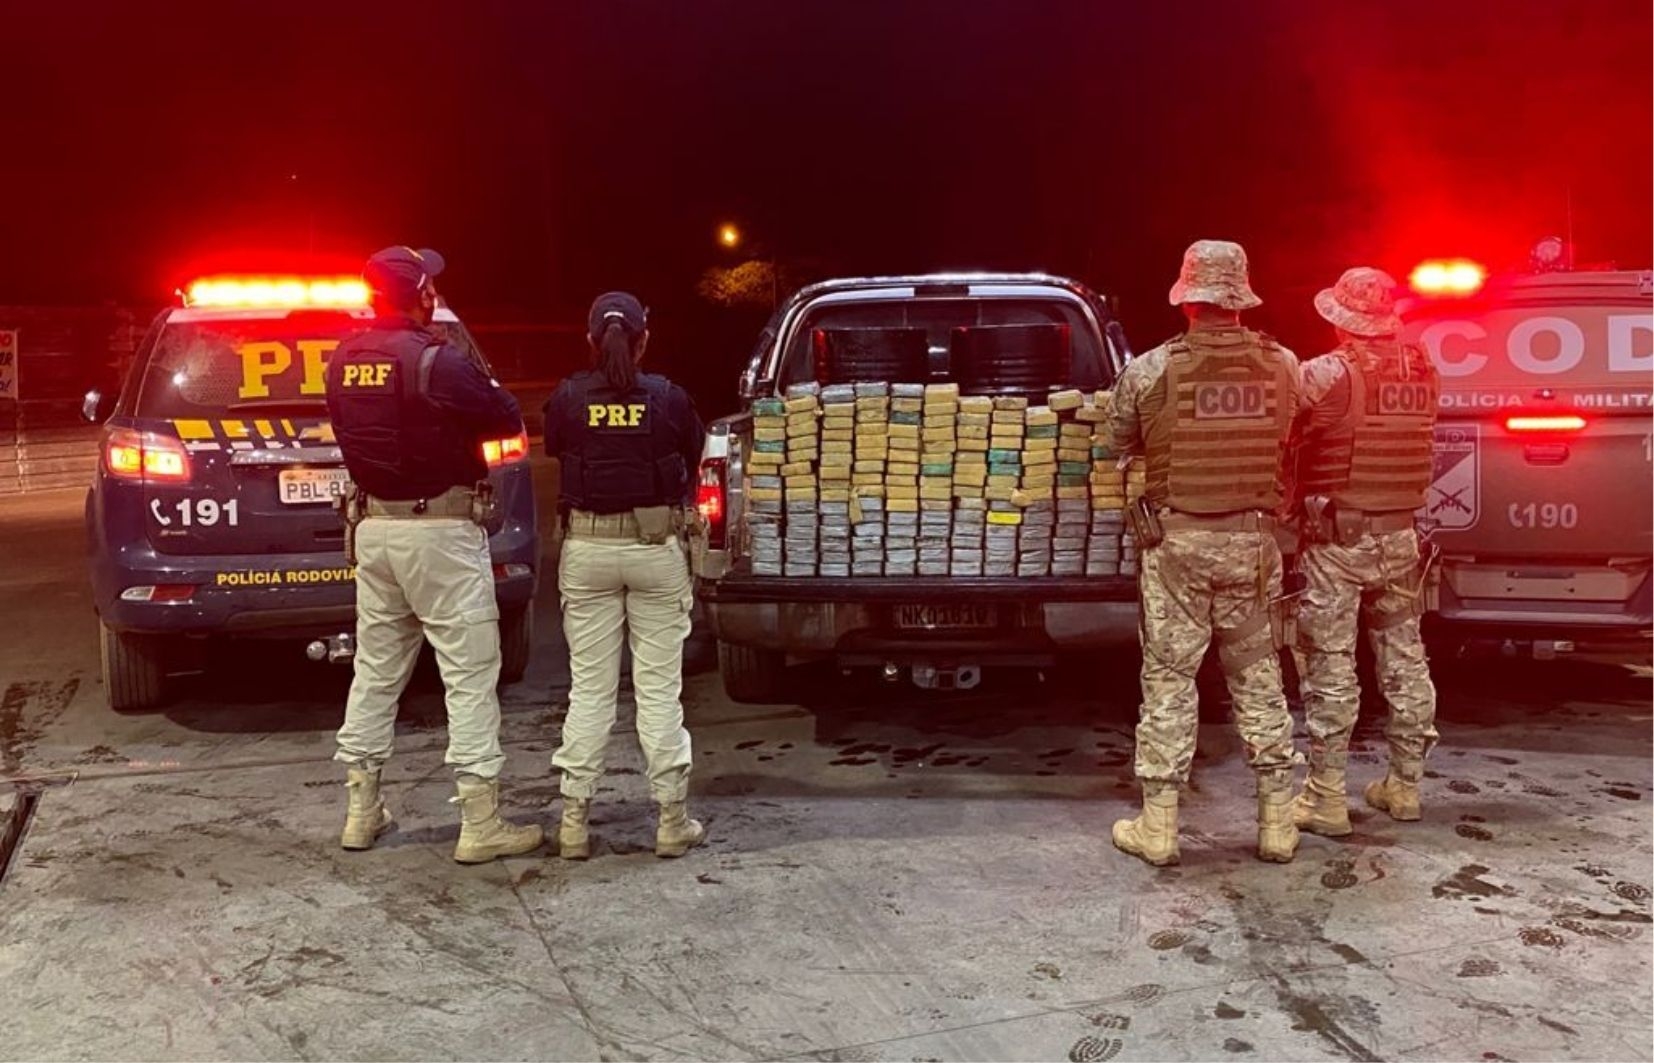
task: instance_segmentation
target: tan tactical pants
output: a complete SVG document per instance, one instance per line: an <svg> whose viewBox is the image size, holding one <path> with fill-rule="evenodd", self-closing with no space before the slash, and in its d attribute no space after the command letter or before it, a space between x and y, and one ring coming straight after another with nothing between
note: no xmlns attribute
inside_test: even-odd
<svg viewBox="0 0 1654 1063"><path fill-rule="evenodd" d="M338 741L338 761L361 761L376 769L392 755L398 701L416 662L423 640L434 648L446 691L449 739L445 762L459 772L489 778L497 777L505 760L499 743L500 709L496 688L501 664L497 605L486 533L465 518L397 519L372 517L357 526L357 641L353 680Z"/></svg>
<svg viewBox="0 0 1654 1063"><path fill-rule="evenodd" d="M1270 625L1255 618L1281 590L1281 557L1272 533L1189 530L1169 530L1161 543L1143 552L1141 574L1142 705L1137 729L1136 770L1139 779L1184 784L1194 755L1198 723L1197 672L1215 633L1238 728L1254 771L1289 769L1294 763L1291 721ZM1248 633L1225 639L1224 631Z"/></svg>
<svg viewBox="0 0 1654 1063"><path fill-rule="evenodd" d="M675 541L653 546L629 541L570 537L563 541L559 575L564 632L570 651L571 686L561 745L552 761L560 771L563 795L591 799L604 769L606 750L616 715L623 638L628 639L632 655L637 734L647 765L652 794L660 803L685 800L692 756L690 736L684 726L681 700L683 646L691 627L692 590L686 558Z"/></svg>
<svg viewBox="0 0 1654 1063"><path fill-rule="evenodd" d="M1297 622L1303 672L1301 688L1313 764L1339 769L1347 766L1348 745L1361 703L1355 662L1358 623L1365 618L1374 652L1378 684L1390 710L1386 728L1392 767L1400 777L1415 782L1422 776L1424 759L1439 737L1434 726L1436 698L1414 606L1420 589L1419 542L1412 529L1364 535L1353 547L1329 543L1307 544L1299 562L1308 583Z"/></svg>

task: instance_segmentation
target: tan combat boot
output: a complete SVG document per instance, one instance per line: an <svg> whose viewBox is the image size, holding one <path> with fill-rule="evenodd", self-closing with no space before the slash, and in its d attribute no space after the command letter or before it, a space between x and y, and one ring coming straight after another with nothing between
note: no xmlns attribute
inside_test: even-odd
<svg viewBox="0 0 1654 1063"><path fill-rule="evenodd" d="M1154 866L1176 865L1180 859L1177 835L1179 790L1175 784L1144 781L1143 786L1143 806L1141 814L1136 819L1115 821L1112 830L1113 843L1118 849L1140 858Z"/></svg>
<svg viewBox="0 0 1654 1063"><path fill-rule="evenodd" d="M393 826L394 821L382 798L380 790L380 771L354 765L347 767L347 816L340 840L341 848L358 851L372 848L377 838Z"/></svg>
<svg viewBox="0 0 1654 1063"><path fill-rule="evenodd" d="M1376 781L1368 785L1364 794L1366 802L1373 808L1388 813L1392 819L1400 821L1418 821L1421 817L1421 808L1419 786L1416 781L1408 781L1400 777L1392 766L1383 781Z"/></svg>
<svg viewBox="0 0 1654 1063"><path fill-rule="evenodd" d="M1286 863L1292 860L1300 840L1299 830L1294 822L1291 771L1284 770L1258 773L1257 780L1258 858L1264 861Z"/></svg>
<svg viewBox="0 0 1654 1063"><path fill-rule="evenodd" d="M1327 837L1344 837L1352 833L1352 826L1349 818L1345 786L1345 769L1312 768L1303 789L1293 802L1292 812L1294 824L1301 830Z"/></svg>
<svg viewBox="0 0 1654 1063"><path fill-rule="evenodd" d="M590 799L573 797L565 795L563 799L563 810L558 832L559 855L566 860L584 860L589 858L590 850L588 823Z"/></svg>
<svg viewBox="0 0 1654 1063"><path fill-rule="evenodd" d="M452 800L461 806L462 827L453 855L455 861L466 864L485 863L499 857L525 854L537 848L543 842L543 830L538 825L514 826L499 816L499 783L497 779L485 779L474 775L462 774L457 777L457 797Z"/></svg>
<svg viewBox="0 0 1654 1063"><path fill-rule="evenodd" d="M688 817L685 802L661 802L656 839L656 856L664 858L681 857L691 848L701 843L705 837L705 829L699 822Z"/></svg>

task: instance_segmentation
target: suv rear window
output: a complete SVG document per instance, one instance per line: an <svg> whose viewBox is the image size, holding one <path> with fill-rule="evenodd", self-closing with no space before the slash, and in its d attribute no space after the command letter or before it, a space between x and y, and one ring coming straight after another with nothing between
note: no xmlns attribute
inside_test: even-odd
<svg viewBox="0 0 1654 1063"><path fill-rule="evenodd" d="M323 380L327 359L343 340L367 325L367 317L334 311L296 311L283 317L223 318L169 321L162 329L145 362L135 390L134 416L171 419L208 418L272 408L321 413L325 408ZM460 324L438 322L434 327L452 342L468 349L473 345Z"/></svg>

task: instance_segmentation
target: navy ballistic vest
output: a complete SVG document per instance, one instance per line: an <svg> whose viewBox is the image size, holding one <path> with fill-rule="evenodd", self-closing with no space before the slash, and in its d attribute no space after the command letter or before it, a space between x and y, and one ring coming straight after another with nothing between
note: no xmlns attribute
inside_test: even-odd
<svg viewBox="0 0 1654 1063"><path fill-rule="evenodd" d="M676 443L671 384L662 376L640 373L633 388L623 393L611 388L599 374L584 370L563 382L564 394L552 405L555 415L563 419L559 437L567 441L561 455L561 507L603 514L626 512L634 508L682 504L688 491L687 468Z"/></svg>

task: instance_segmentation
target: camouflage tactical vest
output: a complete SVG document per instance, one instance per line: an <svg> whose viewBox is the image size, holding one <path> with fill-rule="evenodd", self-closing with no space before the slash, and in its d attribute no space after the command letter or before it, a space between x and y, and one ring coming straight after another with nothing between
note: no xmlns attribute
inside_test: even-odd
<svg viewBox="0 0 1654 1063"><path fill-rule="evenodd" d="M1388 341L1365 341L1336 351L1347 370L1325 401L1335 420L1308 436L1300 466L1302 495L1327 495L1340 507L1374 513L1413 510L1423 505L1433 473L1432 448L1440 385L1435 369L1420 349Z"/></svg>
<svg viewBox="0 0 1654 1063"><path fill-rule="evenodd" d="M1146 434L1148 498L1184 513L1220 514L1251 510L1275 511L1282 501L1282 461L1286 438L1296 409L1297 393L1281 348L1267 336L1242 328L1194 330L1168 343L1169 357L1164 378L1165 402L1149 421Z"/></svg>

